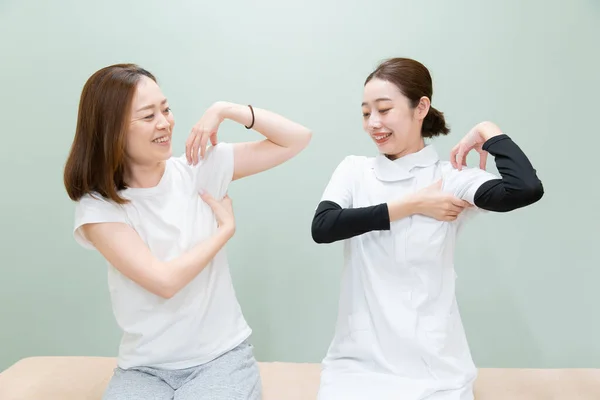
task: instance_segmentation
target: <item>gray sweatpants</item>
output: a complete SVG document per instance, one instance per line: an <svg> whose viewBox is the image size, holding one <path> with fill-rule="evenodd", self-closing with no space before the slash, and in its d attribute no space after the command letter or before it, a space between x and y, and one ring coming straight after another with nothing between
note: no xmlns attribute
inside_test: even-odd
<svg viewBox="0 0 600 400"><path fill-rule="evenodd" d="M262 395L262 388L258 366L253 354L253 346L245 340L242 344L211 362L195 367L179 370L165 370L146 367L140 367L124 370L120 368L116 368L113 376L103 396L103 400L231 400L260 400Z"/></svg>

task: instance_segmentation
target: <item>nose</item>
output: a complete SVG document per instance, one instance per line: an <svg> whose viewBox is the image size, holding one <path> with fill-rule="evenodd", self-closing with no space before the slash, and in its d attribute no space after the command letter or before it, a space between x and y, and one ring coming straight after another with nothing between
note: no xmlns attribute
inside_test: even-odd
<svg viewBox="0 0 600 400"><path fill-rule="evenodd" d="M372 113L369 115L368 124L369 129L376 129L381 128L381 121L379 117L380 116L375 113Z"/></svg>
<svg viewBox="0 0 600 400"><path fill-rule="evenodd" d="M161 113L157 121L156 127L161 130L166 129L170 126L170 124L166 116Z"/></svg>

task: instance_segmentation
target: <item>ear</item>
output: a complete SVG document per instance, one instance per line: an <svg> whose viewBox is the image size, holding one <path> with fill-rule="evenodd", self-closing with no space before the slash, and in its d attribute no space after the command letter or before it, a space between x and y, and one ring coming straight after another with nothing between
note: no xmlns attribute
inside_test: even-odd
<svg viewBox="0 0 600 400"><path fill-rule="evenodd" d="M421 121L425 118L429 111L431 103L429 98L425 96L421 97L417 106L415 109L415 117L416 119Z"/></svg>

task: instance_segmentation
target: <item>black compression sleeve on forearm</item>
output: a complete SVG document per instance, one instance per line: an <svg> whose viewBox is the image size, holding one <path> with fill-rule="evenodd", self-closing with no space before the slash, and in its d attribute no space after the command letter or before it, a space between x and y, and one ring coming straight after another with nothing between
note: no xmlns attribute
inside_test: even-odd
<svg viewBox="0 0 600 400"><path fill-rule="evenodd" d="M318 243L331 243L337 241L346 239L372 231L377 230L390 230L389 210L386 203L367 207L342 209L337 203L330 201L322 201L318 206L313 219L311 229L313 240Z"/></svg>

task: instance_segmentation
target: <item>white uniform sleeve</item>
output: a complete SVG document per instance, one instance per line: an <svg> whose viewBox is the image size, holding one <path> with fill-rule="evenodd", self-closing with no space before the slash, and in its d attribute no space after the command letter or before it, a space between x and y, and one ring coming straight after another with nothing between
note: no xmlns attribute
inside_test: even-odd
<svg viewBox="0 0 600 400"><path fill-rule="evenodd" d="M477 168L472 168L465 167L460 171L453 168L444 175L443 180L443 189L468 202L474 205L474 199L477 189L484 183L493 179L499 179L500 177L484 170Z"/></svg>
<svg viewBox="0 0 600 400"><path fill-rule="evenodd" d="M126 214L122 206L113 202L103 198L98 193L93 196L87 194L76 203L74 227L73 233L76 242L85 248L91 250L95 249L92 243L86 238L81 229L83 225L91 223L103 223L112 222L129 224Z"/></svg>
<svg viewBox="0 0 600 400"><path fill-rule="evenodd" d="M330 201L336 203L342 208L351 208L353 204L352 191L352 186L354 179L355 170L354 161L352 156L348 156L338 165L331 177L321 198L321 201Z"/></svg>
<svg viewBox="0 0 600 400"><path fill-rule="evenodd" d="M216 199L220 199L224 197L233 178L234 166L234 151L233 144L221 142L215 146L209 147L206 151L204 159L198 164L195 173L196 186L198 191L205 190Z"/></svg>

